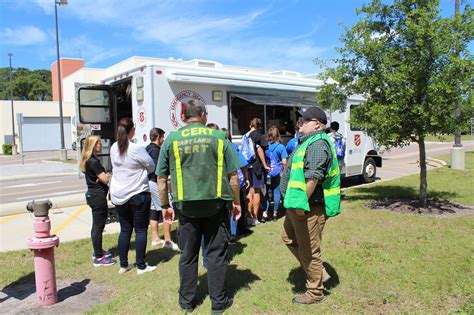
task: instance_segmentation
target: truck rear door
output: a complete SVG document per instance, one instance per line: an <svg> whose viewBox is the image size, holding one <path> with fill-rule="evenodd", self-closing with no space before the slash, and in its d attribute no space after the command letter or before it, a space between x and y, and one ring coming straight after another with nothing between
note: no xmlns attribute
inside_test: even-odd
<svg viewBox="0 0 474 315"><path fill-rule="evenodd" d="M81 153L83 147L85 138L89 135L100 135L102 143L102 153L98 156L107 172L111 170L110 155L110 148L115 139L116 123L116 107L115 92L113 87L108 85L86 85L77 87L77 117L78 117L77 132L79 146Z"/></svg>

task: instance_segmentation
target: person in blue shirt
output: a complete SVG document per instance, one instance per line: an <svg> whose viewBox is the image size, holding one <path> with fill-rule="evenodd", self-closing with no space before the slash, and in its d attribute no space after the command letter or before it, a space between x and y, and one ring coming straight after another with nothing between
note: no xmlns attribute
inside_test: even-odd
<svg viewBox="0 0 474 315"><path fill-rule="evenodd" d="M298 119L295 130L296 130L294 138L287 142L286 149L288 156L295 150L298 144L298 141L300 137L299 130L300 125L301 127L302 122L301 118L299 119Z"/></svg>
<svg viewBox="0 0 474 315"><path fill-rule="evenodd" d="M280 174L283 170L286 165L288 156L285 146L280 142L280 135L279 131L277 127L269 127L267 134L267 139L269 143L267 151L267 158L271 154L278 163L278 170L277 175L271 177L270 173L267 174L266 193L266 208L262 215L262 221L266 221L268 218L268 211L271 205L272 200L273 202L273 221L276 221L278 217L278 210L279 208L281 195L280 190ZM267 162L269 165L274 163Z"/></svg>

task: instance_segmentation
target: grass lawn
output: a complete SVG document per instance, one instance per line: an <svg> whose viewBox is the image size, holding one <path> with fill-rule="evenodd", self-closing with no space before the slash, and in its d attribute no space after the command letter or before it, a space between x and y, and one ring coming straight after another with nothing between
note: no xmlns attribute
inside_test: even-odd
<svg viewBox="0 0 474 315"><path fill-rule="evenodd" d="M428 135L427 137L426 135L425 141L444 142L454 142L454 135L442 135L436 136L432 135ZM461 141L463 141L474 140L474 136L470 135L461 135Z"/></svg>
<svg viewBox="0 0 474 315"><path fill-rule="evenodd" d="M227 282L229 291L236 294L234 304L226 313L232 314L389 313L416 313L425 314L459 312L468 314L474 312L474 267L472 254L474 250L474 215L448 218L396 214L386 211L369 210L363 206L370 200L393 196L400 197L417 196L418 175L347 190L342 215L329 220L324 230L323 245L323 258L333 279L327 300L322 304L306 306L292 304L291 299L295 293L304 291L304 274L296 261L280 240L283 220L259 225L251 236L241 239L232 249L232 261L228 269ZM148 251L148 261L159 266L155 272L139 276L134 271L121 275L117 274L118 266L97 268L92 267L90 239L60 244L56 252L57 278L78 280L91 279L91 283L108 284L108 291L104 292L103 303L90 310L89 313L154 314L174 314L180 312L178 301L178 255L161 249ZM474 195L471 187L466 187L468 181L472 182L472 172L452 170L446 167L429 172L428 187L430 196L444 198L465 204L474 205ZM26 250L0 254L0 288L16 282L34 280L32 253ZM205 269L200 268L199 287L199 299L203 301L193 313L208 314L210 310ZM110 247L116 252L117 235L104 237L105 246ZM134 253L130 251L129 258L134 262ZM470 154L468 158L472 164L474 156Z"/></svg>
<svg viewBox="0 0 474 315"><path fill-rule="evenodd" d="M465 169L468 170L474 170L474 151L466 151L465 154ZM449 154L445 154L447 155L440 155L433 157L439 159L440 159L447 162L449 166L451 163L451 155Z"/></svg>

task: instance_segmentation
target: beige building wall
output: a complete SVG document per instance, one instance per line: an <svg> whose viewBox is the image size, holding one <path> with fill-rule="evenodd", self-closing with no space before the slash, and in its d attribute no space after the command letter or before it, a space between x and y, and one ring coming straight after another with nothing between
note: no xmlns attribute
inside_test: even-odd
<svg viewBox="0 0 474 315"><path fill-rule="evenodd" d="M14 115L16 139L17 145L19 140L18 135L18 124L16 119L17 113L22 113L24 117L59 117L59 107L58 102L48 101L14 101L14 109L15 115ZM12 136L11 100L0 100L0 146L5 143L5 136ZM63 101L63 117L67 117L71 118L75 115L74 102L69 102ZM71 128L72 132L74 129L72 126ZM72 136L72 134L68 136Z"/></svg>
<svg viewBox="0 0 474 315"><path fill-rule="evenodd" d="M64 101L70 102L74 104L75 102L75 83L86 83L99 84L104 77L105 70L96 68L82 68L68 76L63 79L63 97Z"/></svg>

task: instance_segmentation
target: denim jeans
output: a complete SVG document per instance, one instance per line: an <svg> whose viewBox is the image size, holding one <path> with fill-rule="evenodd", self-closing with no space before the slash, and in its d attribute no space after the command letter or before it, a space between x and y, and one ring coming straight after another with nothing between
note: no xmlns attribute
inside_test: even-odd
<svg viewBox="0 0 474 315"><path fill-rule="evenodd" d="M132 197L129 201L122 205L116 205L121 229L118 240L118 244L120 263L120 267L126 267L129 265L128 260L128 253L130 246L130 241L133 229L135 229L136 264L138 269L146 269L145 258L147 239L147 232L149 221L149 210L151 202L150 192L142 192Z"/></svg>
<svg viewBox="0 0 474 315"><path fill-rule="evenodd" d="M91 238L95 257L100 258L102 257L103 248L102 247L102 236L105 226L108 214L108 208L106 196L106 192L86 192L86 199L87 203L92 210L92 219Z"/></svg>
<svg viewBox="0 0 474 315"><path fill-rule="evenodd" d="M266 187L267 192L266 193L266 208L264 212L267 213L269 209L271 201L275 202L274 203L273 206L273 210L274 212L278 212L281 197L280 184L280 177L279 175L271 178L271 184ZM271 196L273 198L270 198L270 194Z"/></svg>

